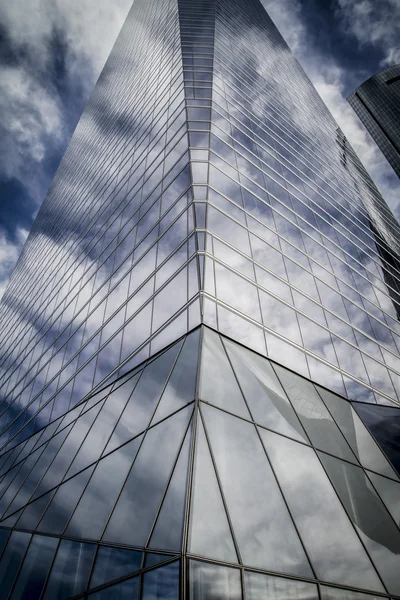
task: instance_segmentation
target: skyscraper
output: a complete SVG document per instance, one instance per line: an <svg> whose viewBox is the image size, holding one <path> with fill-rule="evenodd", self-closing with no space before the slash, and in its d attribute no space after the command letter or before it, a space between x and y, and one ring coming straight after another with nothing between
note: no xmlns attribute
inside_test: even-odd
<svg viewBox="0 0 400 600"><path fill-rule="evenodd" d="M291 598L337 600L400 597L399 465L398 442L400 385L398 299L399 227L378 191L260 3L255 0L136 0L73 136L23 250L3 299L1 328L0 585L3 598L54 598L237 599Z"/></svg>
<svg viewBox="0 0 400 600"><path fill-rule="evenodd" d="M360 85L348 98L350 104L396 173L400 178L400 65L394 65L379 72Z"/></svg>

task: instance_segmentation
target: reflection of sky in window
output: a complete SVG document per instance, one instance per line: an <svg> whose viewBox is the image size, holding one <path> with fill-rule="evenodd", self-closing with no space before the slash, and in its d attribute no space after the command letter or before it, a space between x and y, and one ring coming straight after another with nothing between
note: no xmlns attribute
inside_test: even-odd
<svg viewBox="0 0 400 600"><path fill-rule="evenodd" d="M215 21L198 19L192 28L193 15L186 16L182 4L180 25L176 5L172 0L160 9L150 5L139 25L129 19L82 118L38 218L4 300L3 351L0 367L2 390L0 410L1 445L20 432L24 438L63 413L110 376L121 375L203 321L265 355L353 399L384 404L400 400L399 362L400 330L398 319L396 224L321 101L264 13L254 4L246 12L234 2L235 10L218 0ZM207 231L205 247L202 232Z"/></svg>

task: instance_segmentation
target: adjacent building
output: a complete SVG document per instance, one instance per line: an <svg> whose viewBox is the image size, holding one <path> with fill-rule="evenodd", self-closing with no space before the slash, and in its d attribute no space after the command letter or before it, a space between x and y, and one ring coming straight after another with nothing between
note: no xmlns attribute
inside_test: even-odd
<svg viewBox="0 0 400 600"><path fill-rule="evenodd" d="M400 178L400 65L394 65L379 72L360 85L348 98L350 104L396 173Z"/></svg>
<svg viewBox="0 0 400 600"><path fill-rule="evenodd" d="M366 600L400 598L400 502L399 417L400 411L399 226L345 137L258 0L135 0L43 203L2 300L0 382L0 586L2 598L40 598L237 600L241 599Z"/></svg>

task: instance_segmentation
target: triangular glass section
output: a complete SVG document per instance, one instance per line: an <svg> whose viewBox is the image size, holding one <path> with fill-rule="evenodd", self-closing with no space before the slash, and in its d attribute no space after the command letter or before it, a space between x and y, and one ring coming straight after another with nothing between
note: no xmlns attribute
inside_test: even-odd
<svg viewBox="0 0 400 600"><path fill-rule="evenodd" d="M21 529L35 530L39 521L42 517L43 513L53 496L55 492L53 491L46 494L40 498L31 503L26 506L17 523L17 527Z"/></svg>
<svg viewBox="0 0 400 600"><path fill-rule="evenodd" d="M137 374L126 384L112 392L107 399L88 434L82 444L65 477L71 477L81 470L99 459L120 416L128 400L129 396L135 388L139 375Z"/></svg>
<svg viewBox="0 0 400 600"><path fill-rule="evenodd" d="M196 447L196 453L194 467L192 504L190 520L189 552L196 554L230 562L238 562L237 554L234 545L218 482L211 457L202 422L199 415L198 421Z"/></svg>
<svg viewBox="0 0 400 600"><path fill-rule="evenodd" d="M339 426L342 432L362 466L373 471L394 479L398 479L397 475L366 427L356 412L348 401L324 389L317 386L318 391L327 407Z"/></svg>
<svg viewBox="0 0 400 600"><path fill-rule="evenodd" d="M106 453L119 446L145 429L149 423L171 370L177 355L181 346L181 342L175 344L146 366L125 408L109 442L106 448Z"/></svg>
<svg viewBox="0 0 400 600"><path fill-rule="evenodd" d="M138 551L121 548L106 546L99 546L96 558L95 566L90 581L90 588L93 588L140 570L142 562L143 553Z"/></svg>
<svg viewBox="0 0 400 600"><path fill-rule="evenodd" d="M176 466L170 482L150 540L149 546L153 548L168 549L180 551L182 542L182 537L185 505L189 462L189 457L191 434L191 427L186 435L184 443L180 452Z"/></svg>
<svg viewBox="0 0 400 600"><path fill-rule="evenodd" d="M251 418L238 385L219 335L215 332L205 327L204 328L201 359L200 390L200 398L208 402L226 410L248 419Z"/></svg>
<svg viewBox="0 0 400 600"><path fill-rule="evenodd" d="M139 436L127 444L100 460L89 483L80 499L72 518L66 530L67 535L89 539L99 539L106 524L111 511L139 450L143 436Z"/></svg>
<svg viewBox="0 0 400 600"><path fill-rule="evenodd" d="M209 436L211 449L213 453L241 558L244 564L267 570L311 577L312 573L306 556L286 505L254 425L210 406L202 404L201 409Z"/></svg>
<svg viewBox="0 0 400 600"><path fill-rule="evenodd" d="M400 407L393 407L378 405L366 404L354 401L353 406L356 411L396 470L400 477Z"/></svg>
<svg viewBox="0 0 400 600"><path fill-rule="evenodd" d="M55 495L46 510L38 526L38 531L60 535L62 533L71 516L82 493L95 467L91 467L82 472L59 487Z"/></svg>
<svg viewBox="0 0 400 600"><path fill-rule="evenodd" d="M163 562L174 557L174 555L159 554L153 553L146 553L145 561L144 566L146 568Z"/></svg>
<svg viewBox="0 0 400 600"><path fill-rule="evenodd" d="M178 358L176 362L153 419L153 424L181 408L188 403L194 400L195 395L198 361L200 332L199 328L187 337Z"/></svg>
<svg viewBox="0 0 400 600"><path fill-rule="evenodd" d="M336 456L341 457L351 462L355 462L355 457L343 435L324 404L312 383L296 374L278 365L274 365L274 369L278 376L311 441L314 446Z"/></svg>
<svg viewBox="0 0 400 600"><path fill-rule="evenodd" d="M111 542L141 546L146 544L153 523L175 461L192 413L192 408L189 406L148 431L136 460L128 476L110 519L104 534L104 540Z"/></svg>
<svg viewBox="0 0 400 600"><path fill-rule="evenodd" d="M295 439L308 442L307 437L270 364L268 360L224 338L223 342L226 347L228 354L254 420L258 423Z"/></svg>

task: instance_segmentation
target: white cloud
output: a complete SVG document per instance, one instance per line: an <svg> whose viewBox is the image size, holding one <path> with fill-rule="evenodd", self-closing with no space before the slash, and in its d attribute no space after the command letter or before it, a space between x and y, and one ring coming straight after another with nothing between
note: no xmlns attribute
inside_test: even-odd
<svg viewBox="0 0 400 600"><path fill-rule="evenodd" d="M7 284L9 276L20 253L29 232L22 228L17 228L16 234L16 238L13 242L9 239L4 230L0 227L0 299L3 294L5 288Z"/></svg>
<svg viewBox="0 0 400 600"><path fill-rule="evenodd" d="M388 66L393 63L400 62L400 48L399 44L400 36L400 3L396 0L337 0L338 7L336 12L342 23L343 29L354 36L360 45L372 45L377 47L386 55L381 62L382 67Z"/></svg>
<svg viewBox="0 0 400 600"><path fill-rule="evenodd" d="M400 218L400 190L398 180L384 157L348 103L344 94L346 73L333 59L322 54L312 43L308 34L306 25L301 16L301 3L297 0L261 0L264 6L301 64L328 108L358 155L393 212ZM375 4L369 0L339 0L338 10L345 32L355 35L360 44L365 44L370 40L381 48L386 55L385 63L397 53L394 49L396 40L400 39L400 4L395 0L381 0L377 3L382 7L382 12L374 9ZM397 24L391 22L397 11Z"/></svg>

